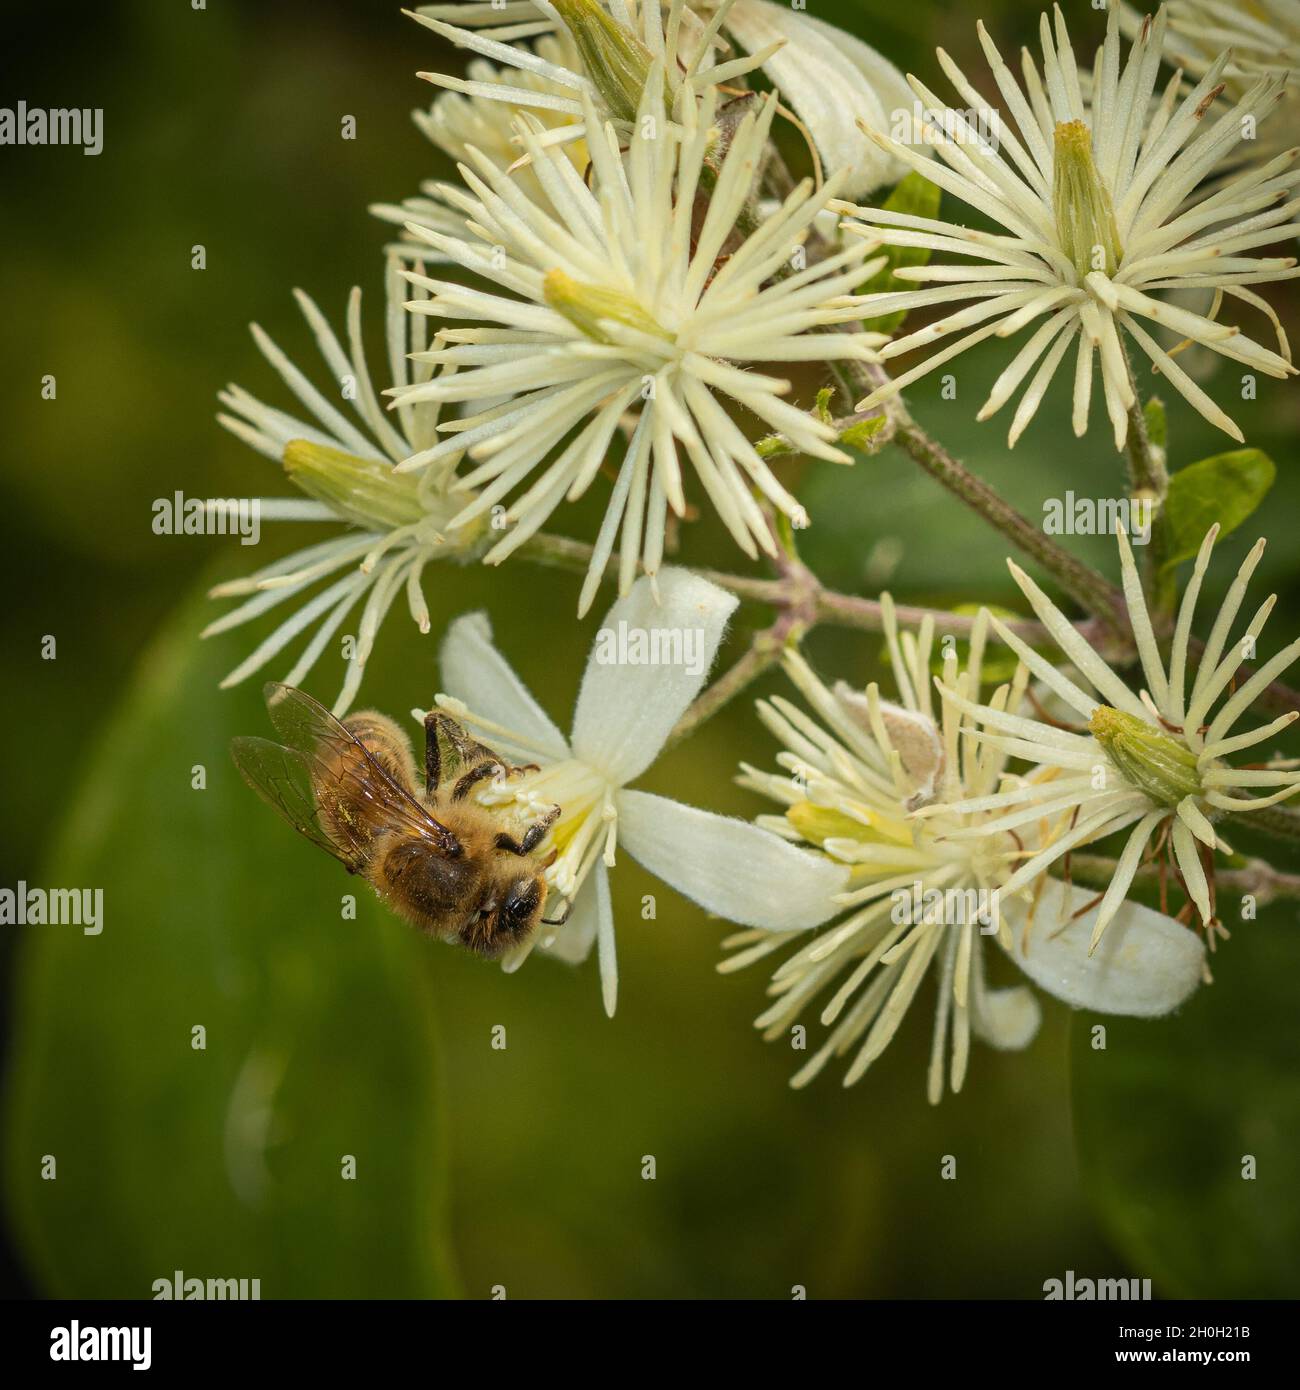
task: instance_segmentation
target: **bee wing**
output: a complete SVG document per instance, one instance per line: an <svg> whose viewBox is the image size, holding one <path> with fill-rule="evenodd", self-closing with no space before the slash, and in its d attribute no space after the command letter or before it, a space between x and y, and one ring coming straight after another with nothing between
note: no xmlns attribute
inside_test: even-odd
<svg viewBox="0 0 1300 1390"><path fill-rule="evenodd" d="M250 787L304 837L340 861L352 872L358 872L367 861L362 845L344 841L320 815L313 787L311 767L307 756L297 750L258 737L238 737L231 741L231 753L238 770Z"/></svg>
<svg viewBox="0 0 1300 1390"><path fill-rule="evenodd" d="M453 831L436 817L410 792L401 786L360 741L332 714L300 689L272 682L263 687L270 718L290 750L297 753L307 771L313 807L321 794L354 811L359 807L367 808L365 819L371 831L389 829L415 835L445 855L459 855L463 848ZM319 815L313 823L321 830Z"/></svg>
<svg viewBox="0 0 1300 1390"><path fill-rule="evenodd" d="M508 761L495 751L475 739L464 726L445 712L438 711L433 714L433 728L437 751L436 765L438 773L436 787L430 790L440 790L459 781L464 775L485 764L491 763L500 767L505 775L524 770Z"/></svg>

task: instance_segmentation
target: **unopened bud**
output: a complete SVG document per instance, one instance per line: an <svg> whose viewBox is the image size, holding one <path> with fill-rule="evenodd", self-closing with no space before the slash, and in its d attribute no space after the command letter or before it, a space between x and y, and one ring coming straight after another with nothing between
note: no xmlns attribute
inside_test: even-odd
<svg viewBox="0 0 1300 1390"><path fill-rule="evenodd" d="M601 327L602 322L615 322L644 333L666 339L671 337L635 300L619 292L579 281L558 269L546 273L543 285L544 298L547 304L595 341L608 344L610 340Z"/></svg>
<svg viewBox="0 0 1300 1390"><path fill-rule="evenodd" d="M1159 805L1175 806L1186 797L1200 795L1202 791L1195 754L1183 743L1137 717L1102 704L1094 710L1089 725L1090 731L1102 746L1125 779Z"/></svg>
<svg viewBox="0 0 1300 1390"><path fill-rule="evenodd" d="M785 814L790 824L807 842L836 852L836 842L876 845L896 845L910 850L913 844L912 828L904 821L862 808L862 819L834 807L821 805L809 800L802 800L788 807ZM841 844L839 852L845 852Z"/></svg>
<svg viewBox="0 0 1300 1390"><path fill-rule="evenodd" d="M282 463L290 480L307 495L325 503L342 516L363 528L391 530L421 521L426 514L419 498L419 481L415 475L396 473L390 463L366 459L306 440L292 440L285 446Z"/></svg>
<svg viewBox="0 0 1300 1390"><path fill-rule="evenodd" d="M611 17L597 0L553 0L554 8L572 35L585 68L610 113L618 119L631 122L636 117L652 64L652 55L634 33Z"/></svg>
<svg viewBox="0 0 1300 1390"><path fill-rule="evenodd" d="M1091 131L1083 121L1074 120L1056 125L1055 131L1055 160L1053 182L1053 207L1062 248L1082 278L1093 272L1115 275L1122 252L1110 196L1102 182L1093 157Z"/></svg>

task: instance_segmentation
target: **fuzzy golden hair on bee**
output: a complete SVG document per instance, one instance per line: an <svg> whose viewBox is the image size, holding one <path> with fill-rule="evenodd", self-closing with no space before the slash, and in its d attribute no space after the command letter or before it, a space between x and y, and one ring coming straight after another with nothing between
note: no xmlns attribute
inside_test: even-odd
<svg viewBox="0 0 1300 1390"><path fill-rule="evenodd" d="M417 771L410 739L391 718L374 711L358 712L341 721L301 690L273 683L264 687L268 711L282 742L245 736L232 741L232 757L247 783L303 836L367 881L391 911L429 935L460 944L479 955L494 959L527 942L541 921L548 897L546 838L561 809L553 806L524 827L476 799L475 791L530 770L507 762L475 739L447 713L433 710L425 717L425 765L422 780Z"/></svg>

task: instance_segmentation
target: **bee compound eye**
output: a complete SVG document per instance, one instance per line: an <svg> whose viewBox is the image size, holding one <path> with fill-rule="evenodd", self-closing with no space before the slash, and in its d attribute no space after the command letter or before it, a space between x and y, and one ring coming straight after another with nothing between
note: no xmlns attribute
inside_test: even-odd
<svg viewBox="0 0 1300 1390"><path fill-rule="evenodd" d="M503 913L515 928L526 925L539 904L540 896L535 882L529 881L515 888L504 906Z"/></svg>

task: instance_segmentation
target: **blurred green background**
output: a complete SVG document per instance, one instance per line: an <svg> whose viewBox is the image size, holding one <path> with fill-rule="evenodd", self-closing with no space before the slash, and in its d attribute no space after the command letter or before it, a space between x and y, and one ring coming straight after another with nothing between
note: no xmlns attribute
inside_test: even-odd
<svg viewBox="0 0 1300 1390"><path fill-rule="evenodd" d="M316 352L288 291L302 285L338 325L350 285L366 288L376 329L384 230L364 210L448 169L408 120L433 94L414 72L456 60L390 4L135 1L57 23L33 10L9 17L7 104L104 107L105 151L3 148L0 528L8 579L0 683L8 729L0 882L105 887L103 936L53 928L4 931L6 1277L12 1293L145 1297L161 1276L261 1277L263 1295L545 1297L812 1297L1037 1297L1052 1276L1152 1277L1160 1294L1295 1296L1300 1093L1293 987L1300 961L1294 904L1239 925L1215 964L1217 979L1170 1022L1112 1027L1105 1053L1087 1046L1090 1023L1047 1001L1043 1031L1025 1055L975 1052L965 1092L933 1111L923 1099L930 1016L924 993L891 1050L851 1092L830 1071L802 1094L786 1088L798 1058L755 1035L764 977L714 974L724 927L661 888L658 920L642 922L638 900L656 886L630 862L615 875L622 986L616 1020L602 1014L594 961L576 970L535 958L515 977L417 936L366 902L356 923L339 920L338 896L355 885L251 800L224 752L233 732L265 732L256 684L222 695L215 681L251 647L247 631L198 645L210 580L251 567L234 542L152 534L154 498L286 492L274 469L214 424L215 389L235 380L273 405L294 406L245 331L254 317L309 372ZM980 599L1016 606L999 541L892 450L853 469L807 468L801 486L815 526L801 538L804 556L830 584L940 605ZM434 634L422 639L396 609L373 657L362 701L397 714L431 699L438 635L458 612L487 606L500 644L563 726L600 613L577 625L570 577L511 568L426 572ZM1045 497L1113 494L1120 474L1098 413L1084 442L1070 434L1065 378L1013 455L1004 450L1006 420L973 423L1007 348L956 362L958 400L939 400L937 373L909 396L919 417L1035 518ZM1222 371L1214 388L1280 470L1266 507L1222 547L1212 579L1218 594L1260 528L1274 539L1256 587L1281 591L1267 653L1300 627L1295 391L1266 380L1250 404ZM985 86L969 6L816 0L810 5L937 85L932 46L939 41ZM642 785L727 813L758 809L731 781L737 761L769 762L771 744L743 700L655 767ZM877 670L877 639L823 630L810 650L825 671L862 681ZM1170 402L1172 461L1183 465L1226 446L1188 407ZM1034 35L1035 8L996 0L979 10L1007 51ZM689 529L680 558L716 565L726 542L708 521ZM1082 3L1071 16L1077 48L1100 36L1102 17ZM558 519L571 535L592 535L599 498ZM743 608L727 659L769 616ZM302 537L268 525L258 563ZM326 659L308 685L328 700L341 677ZM1108 541L1075 539L1081 554L1113 570ZM1294 325L1295 295L1269 294ZM956 1156L957 1181L939 1179L944 1155ZM1258 1178L1242 1180L1241 1155L1256 1156Z"/></svg>

